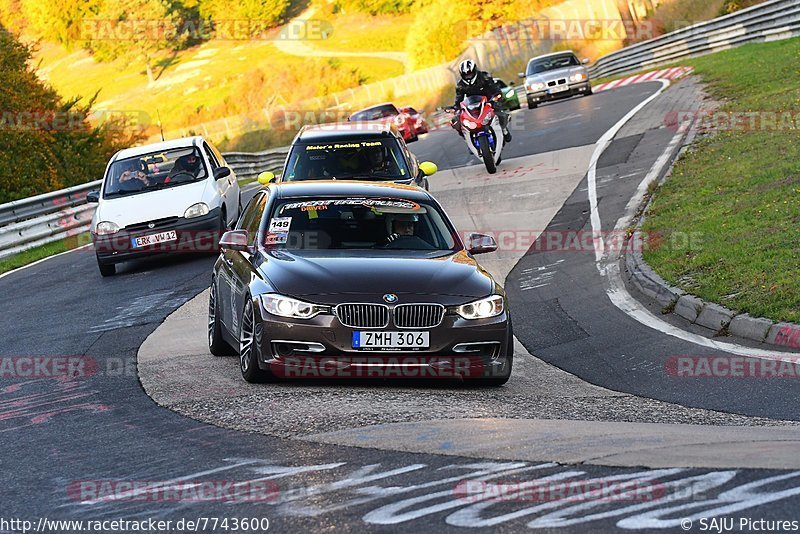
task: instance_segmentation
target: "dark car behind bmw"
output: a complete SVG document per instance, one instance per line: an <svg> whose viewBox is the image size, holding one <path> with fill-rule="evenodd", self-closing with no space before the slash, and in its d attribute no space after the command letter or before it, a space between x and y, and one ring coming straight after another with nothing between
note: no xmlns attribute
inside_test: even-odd
<svg viewBox="0 0 800 534"><path fill-rule="evenodd" d="M472 234L466 247L438 202L427 192L412 186L344 181L274 183L259 191L245 210L235 230L222 236L222 254L215 265L209 303L209 344L212 353L220 355L239 352L242 377L255 382L277 377L299 376L297 366L316 368L319 376L348 377L381 376L384 370L400 371L392 376L412 376L426 370L428 376L452 377L492 385L504 384L510 376L513 353L513 335L506 297L502 287L475 260L473 255L497 249L492 237Z"/></svg>

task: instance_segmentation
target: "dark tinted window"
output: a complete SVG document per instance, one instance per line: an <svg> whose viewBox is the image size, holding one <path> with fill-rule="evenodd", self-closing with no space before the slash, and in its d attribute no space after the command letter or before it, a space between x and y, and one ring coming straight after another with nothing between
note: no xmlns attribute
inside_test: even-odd
<svg viewBox="0 0 800 534"><path fill-rule="evenodd" d="M412 177L406 163L401 145L395 137L362 141L354 140L300 144L293 146L287 162L284 181L295 181L341 179L352 179L378 181L406 180Z"/></svg>
<svg viewBox="0 0 800 534"><path fill-rule="evenodd" d="M266 246L285 248L291 250L335 250L370 249L440 251L451 251L456 249L452 226L448 224L444 214L432 203L418 203L408 200L384 197L378 198L304 198L286 199L276 203L267 220L264 242Z"/></svg>

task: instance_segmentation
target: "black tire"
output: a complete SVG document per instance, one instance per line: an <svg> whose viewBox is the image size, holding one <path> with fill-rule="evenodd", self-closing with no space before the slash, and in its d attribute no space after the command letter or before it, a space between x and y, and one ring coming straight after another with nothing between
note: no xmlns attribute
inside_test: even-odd
<svg viewBox="0 0 800 534"><path fill-rule="evenodd" d="M593 91L591 86L588 86L588 88L586 92L585 92L583 96L588 96L593 94Z"/></svg>
<svg viewBox="0 0 800 534"><path fill-rule="evenodd" d="M538 103L533 102L530 98L527 101L528 105L528 109L534 109L538 107Z"/></svg>
<svg viewBox="0 0 800 534"><path fill-rule="evenodd" d="M98 257L97 263L100 273L102 277L108 277L116 275L116 264L102 264Z"/></svg>
<svg viewBox="0 0 800 534"><path fill-rule="evenodd" d="M489 174L493 174L496 173L496 167L491 150L489 144L488 138L482 134L479 139L480 152L482 156L486 169Z"/></svg>
<svg viewBox="0 0 800 534"><path fill-rule="evenodd" d="M223 338L221 321L219 320L220 316L219 304L217 296L216 280L212 280L209 298L208 335L209 350L215 356L231 356L236 354L236 350L227 342Z"/></svg>
<svg viewBox="0 0 800 534"><path fill-rule="evenodd" d="M270 371L259 369L258 360L259 348L257 332L257 317L250 297L248 294L242 314L239 341L239 353L240 369L242 376L247 382L254 383L261 383L269 381L275 377Z"/></svg>

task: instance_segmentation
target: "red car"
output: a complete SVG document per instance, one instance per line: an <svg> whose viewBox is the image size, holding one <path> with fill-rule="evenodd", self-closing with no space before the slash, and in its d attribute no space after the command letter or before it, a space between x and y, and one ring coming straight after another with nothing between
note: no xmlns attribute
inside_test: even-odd
<svg viewBox="0 0 800 534"><path fill-rule="evenodd" d="M401 112L411 117L412 121L414 125L415 132L419 135L420 134L428 133L428 126L423 117L421 113L416 110L412 107L401 107L400 110Z"/></svg>
<svg viewBox="0 0 800 534"><path fill-rule="evenodd" d="M380 122L389 125L394 124L406 142L413 142L418 140L418 136L415 126L415 122L410 115L402 112L392 103L383 103L354 112L348 119L350 122Z"/></svg>

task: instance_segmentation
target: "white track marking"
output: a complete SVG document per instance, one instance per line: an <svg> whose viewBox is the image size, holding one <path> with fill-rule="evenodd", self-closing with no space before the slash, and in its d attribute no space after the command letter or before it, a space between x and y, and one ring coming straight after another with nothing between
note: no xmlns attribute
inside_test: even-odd
<svg viewBox="0 0 800 534"><path fill-rule="evenodd" d="M93 245L90 243L85 245L49 256L41 259L29 264L24 265L2 274L0 274L0 279L23 270L37 265L43 262L66 254L84 249Z"/></svg>
<svg viewBox="0 0 800 534"><path fill-rule="evenodd" d="M605 247L602 237L600 218L597 201L596 166L600 157L618 131L639 111L662 93L670 84L668 79L656 79L663 84L658 91L635 107L601 137L596 144L587 175L588 193L591 214L590 220L595 243L596 267L606 282L606 293L613 304L627 315L648 327L676 338L708 348L742 356L795 363L800 355L796 353L784 352L747 347L733 343L718 341L685 331L655 316L629 294L622 279L617 261L608 259L604 253ZM643 198L649 182L657 178L669 159L671 153L680 138L681 134L677 134L670 142L638 187L636 192L626 207L625 212L615 225L616 229L626 227L631 220Z"/></svg>

